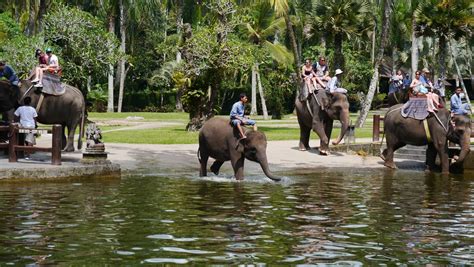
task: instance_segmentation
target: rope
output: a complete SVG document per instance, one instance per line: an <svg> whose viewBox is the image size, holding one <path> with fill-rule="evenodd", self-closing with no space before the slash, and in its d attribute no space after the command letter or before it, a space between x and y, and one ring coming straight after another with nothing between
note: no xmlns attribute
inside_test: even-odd
<svg viewBox="0 0 474 267"><path fill-rule="evenodd" d="M27 95L29 92L33 87L33 85L31 85L25 92L20 99L19 102L23 101L23 100Z"/></svg>
<svg viewBox="0 0 474 267"><path fill-rule="evenodd" d="M44 95L42 92L38 101L38 103L36 107L36 111L38 114L41 107L42 103L44 99Z"/></svg>

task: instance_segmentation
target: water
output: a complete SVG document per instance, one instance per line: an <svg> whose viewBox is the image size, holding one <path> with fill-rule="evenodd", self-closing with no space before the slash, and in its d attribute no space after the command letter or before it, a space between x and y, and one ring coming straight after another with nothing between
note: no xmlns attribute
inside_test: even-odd
<svg viewBox="0 0 474 267"><path fill-rule="evenodd" d="M368 265L419 265L431 263L465 265L474 264L474 179L470 175L445 177L420 172L375 170L349 170L337 172L320 171L311 174L293 175L280 185L259 177L249 177L242 183L235 182L226 177L214 178L204 180L193 176L177 177L138 176L106 181L101 180L26 184L0 184L0 265L30 265L41 264L68 265L103 264L114 265L162 264L204 265L215 264L291 265L332 264L353 266Z"/></svg>

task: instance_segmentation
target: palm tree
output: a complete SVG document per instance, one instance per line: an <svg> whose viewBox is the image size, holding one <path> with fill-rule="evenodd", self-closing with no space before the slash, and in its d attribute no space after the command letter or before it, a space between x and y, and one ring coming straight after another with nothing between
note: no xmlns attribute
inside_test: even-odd
<svg viewBox="0 0 474 267"><path fill-rule="evenodd" d="M367 95L363 104L357 123L356 127L362 127L367 117L376 89L379 76L378 70L383 58L384 53L384 49L386 45L388 40L388 36L390 27L391 15L393 9L392 4L392 0L384 0L383 10L382 31L381 39L379 49L376 58L374 67L374 71Z"/></svg>
<svg viewBox="0 0 474 267"><path fill-rule="evenodd" d="M256 45L280 64L288 66L293 63L293 59L290 53L285 46L277 42L271 42L271 38L281 31L285 28L285 21L281 18L276 18L271 5L267 1L262 1L250 6L248 10L252 16L252 21L245 24L246 32L251 43ZM268 115L266 108L264 96L261 87L260 73L258 71L258 58L252 68L252 104L251 113L252 115L257 113L256 104L256 88L258 84L264 118L266 119Z"/></svg>
<svg viewBox="0 0 474 267"><path fill-rule="evenodd" d="M468 0L445 0L441 1L437 0L427 0L420 5L415 12L418 32L424 36L436 37L438 40L439 49L438 56L439 74L441 78L446 78L446 52L447 48L446 44L452 40L458 40L464 36L470 36L472 32L473 21L472 16L472 1Z"/></svg>
<svg viewBox="0 0 474 267"><path fill-rule="evenodd" d="M301 62L300 59L298 46L296 37L292 22L290 19L289 10L289 4L290 4L288 0L269 0L273 7L277 15L278 16L283 17L286 25L287 35L288 33L293 54L295 66L295 71L297 79L300 79L301 75L300 74L300 70L299 66Z"/></svg>
<svg viewBox="0 0 474 267"><path fill-rule="evenodd" d="M342 51L342 47L344 39L350 39L356 37L361 37L363 34L372 29L373 22L370 19L370 4L365 0L322 0L316 4L314 11L316 28L321 29L334 39L334 62L335 68L344 68L344 57Z"/></svg>

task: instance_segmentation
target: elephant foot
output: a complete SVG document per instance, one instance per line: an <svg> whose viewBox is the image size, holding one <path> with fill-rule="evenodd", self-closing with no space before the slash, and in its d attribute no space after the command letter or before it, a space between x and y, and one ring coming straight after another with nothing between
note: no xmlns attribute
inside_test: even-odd
<svg viewBox="0 0 474 267"><path fill-rule="evenodd" d="M384 165L385 166L392 169L397 169L397 168L393 161L391 162L385 162Z"/></svg>
<svg viewBox="0 0 474 267"><path fill-rule="evenodd" d="M62 151L67 152L74 152L75 151L74 147L67 147Z"/></svg>
<svg viewBox="0 0 474 267"><path fill-rule="evenodd" d="M333 146L334 145L337 145L341 142L332 141Z"/></svg>
<svg viewBox="0 0 474 267"><path fill-rule="evenodd" d="M211 171L216 175L220 174L219 173L219 168L215 167L217 166L212 165L210 168Z"/></svg>
<svg viewBox="0 0 474 267"><path fill-rule="evenodd" d="M326 150L320 150L319 153L321 155L326 156L330 153Z"/></svg>

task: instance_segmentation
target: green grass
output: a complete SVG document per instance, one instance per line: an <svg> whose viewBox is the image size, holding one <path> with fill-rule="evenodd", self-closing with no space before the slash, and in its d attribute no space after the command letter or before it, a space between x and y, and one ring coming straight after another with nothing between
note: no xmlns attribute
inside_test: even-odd
<svg viewBox="0 0 474 267"><path fill-rule="evenodd" d="M164 121L189 121L189 114L182 112L166 113L144 112L135 112L113 113L107 113L89 112L88 115L89 120L93 121L96 120L118 120L123 119L124 121L128 117L142 117L146 120L150 120L157 121L155 120ZM136 120L130 120L133 121L138 121Z"/></svg>
<svg viewBox="0 0 474 267"><path fill-rule="evenodd" d="M101 126L101 130L104 131L103 136L103 142L108 143L150 144L196 144L198 141L198 132L186 132L185 125L189 116L185 113L111 113L92 113L89 117L92 121L97 120L116 120L125 119L130 116L137 116L142 117L149 121L175 122L179 122L184 124L173 126L169 126L160 128L139 130L125 130L106 132L109 130L113 130L130 127L125 125ZM298 123L295 116L290 114L284 117L283 120L263 120L259 117L256 118L259 126L259 130L265 133L269 141L284 140L298 140L300 135ZM364 128L356 129L356 138L366 138L372 136L372 116L370 116ZM332 140L339 135L340 129L333 129ZM315 133L311 133L311 140L319 139ZM351 118L354 123L358 114L351 114Z"/></svg>

